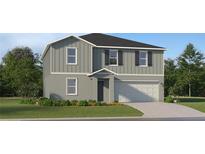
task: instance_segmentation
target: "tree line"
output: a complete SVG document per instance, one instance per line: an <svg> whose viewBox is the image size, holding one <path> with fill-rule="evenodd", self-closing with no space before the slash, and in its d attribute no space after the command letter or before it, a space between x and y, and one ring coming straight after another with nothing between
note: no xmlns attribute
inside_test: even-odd
<svg viewBox="0 0 205 154"><path fill-rule="evenodd" d="M188 44L183 52L178 58L174 59L169 59L165 60L165 81L164 86L165 92L165 96L171 95L174 96L196 96L200 97L201 96L205 96L205 64L204 60L205 58L203 54L195 48L193 44L189 43L191 44Z"/></svg>
<svg viewBox="0 0 205 154"><path fill-rule="evenodd" d="M37 97L42 96L43 92L43 86L42 75L43 77L42 68L42 62L40 58L39 54L34 54L32 50L28 47L16 47L10 51L4 56L0 65L0 96L12 96L33 97ZM204 55L195 48L193 44L189 43L186 47L182 54L178 58L174 59L169 59L165 60L165 79L164 88L165 96L171 95L174 96L205 96L205 68Z"/></svg>
<svg viewBox="0 0 205 154"><path fill-rule="evenodd" d="M2 59L2 61L0 65L0 96L5 96L7 97L12 96L31 97L35 97L42 96L43 91L42 74L42 62L41 62L39 54L34 54L32 50L28 47L16 47L7 53Z"/></svg>

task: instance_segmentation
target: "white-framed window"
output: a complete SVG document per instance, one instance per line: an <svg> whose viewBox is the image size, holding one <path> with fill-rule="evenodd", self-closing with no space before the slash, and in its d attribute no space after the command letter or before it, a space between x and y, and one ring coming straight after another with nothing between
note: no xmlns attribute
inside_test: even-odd
<svg viewBox="0 0 205 154"><path fill-rule="evenodd" d="M77 78L66 78L66 95L77 95Z"/></svg>
<svg viewBox="0 0 205 154"><path fill-rule="evenodd" d="M72 65L76 65L77 63L77 48L73 47L67 47L66 50L67 64Z"/></svg>
<svg viewBox="0 0 205 154"><path fill-rule="evenodd" d="M146 51L140 51L139 54L139 66L144 66L144 67L148 66L148 52Z"/></svg>
<svg viewBox="0 0 205 154"><path fill-rule="evenodd" d="M118 50L114 49L110 49L109 52L109 65L112 66L118 66Z"/></svg>

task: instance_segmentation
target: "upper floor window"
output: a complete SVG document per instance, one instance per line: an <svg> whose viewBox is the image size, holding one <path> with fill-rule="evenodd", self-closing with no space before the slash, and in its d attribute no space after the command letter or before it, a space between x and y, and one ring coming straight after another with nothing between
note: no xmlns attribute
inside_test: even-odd
<svg viewBox="0 0 205 154"><path fill-rule="evenodd" d="M67 64L76 65L77 63L77 48L72 47L68 47L67 50Z"/></svg>
<svg viewBox="0 0 205 154"><path fill-rule="evenodd" d="M66 90L66 94L69 95L77 95L77 78L67 78L66 81L66 87L67 85Z"/></svg>
<svg viewBox="0 0 205 154"><path fill-rule="evenodd" d="M140 51L139 54L139 66L147 66L148 64L148 52L146 51Z"/></svg>
<svg viewBox="0 0 205 154"><path fill-rule="evenodd" d="M113 66L118 66L118 50L112 49L109 51L109 64Z"/></svg>

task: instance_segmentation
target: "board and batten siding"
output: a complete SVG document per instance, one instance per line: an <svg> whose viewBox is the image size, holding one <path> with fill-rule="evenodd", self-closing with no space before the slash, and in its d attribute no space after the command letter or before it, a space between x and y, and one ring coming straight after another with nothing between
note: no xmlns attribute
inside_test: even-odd
<svg viewBox="0 0 205 154"><path fill-rule="evenodd" d="M105 63L105 57L104 53L105 49L101 48L93 48L93 71L96 71L103 68L106 68L117 73L122 74L163 74L163 64L164 66L163 58L163 51L152 51L152 58L153 56L152 62L152 66L145 67L135 66L135 50L131 49L120 49L123 53L123 65L121 66L106 66Z"/></svg>
<svg viewBox="0 0 205 154"><path fill-rule="evenodd" d="M49 49L51 56L51 71L54 72L60 72L79 73L91 73L91 58L92 46L89 44L75 38L69 38L64 40L63 40L53 44L52 46L51 44L50 51ZM71 65L67 64L67 61L66 52L67 47L73 47L77 48L77 65Z"/></svg>

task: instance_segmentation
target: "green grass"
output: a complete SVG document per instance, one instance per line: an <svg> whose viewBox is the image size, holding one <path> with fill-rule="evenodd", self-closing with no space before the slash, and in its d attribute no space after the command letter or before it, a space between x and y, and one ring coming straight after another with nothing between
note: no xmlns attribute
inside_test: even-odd
<svg viewBox="0 0 205 154"><path fill-rule="evenodd" d="M204 112L205 112L205 98L203 97L181 97L179 98L180 102L179 104L184 105L188 107L190 107L199 111Z"/></svg>
<svg viewBox="0 0 205 154"><path fill-rule="evenodd" d="M6 119L17 118L15 119L22 118L55 118L76 117L118 117L127 116L125 117L134 116L141 116L144 114L140 111L125 105L119 106L89 106L85 107L75 106L53 107L41 106L26 104L19 104L20 100L2 99L0 99L0 119Z"/></svg>
<svg viewBox="0 0 205 154"><path fill-rule="evenodd" d="M184 105L188 107L190 107L194 109L198 110L202 112L205 112L205 102L182 102L184 103L180 103L178 104Z"/></svg>

